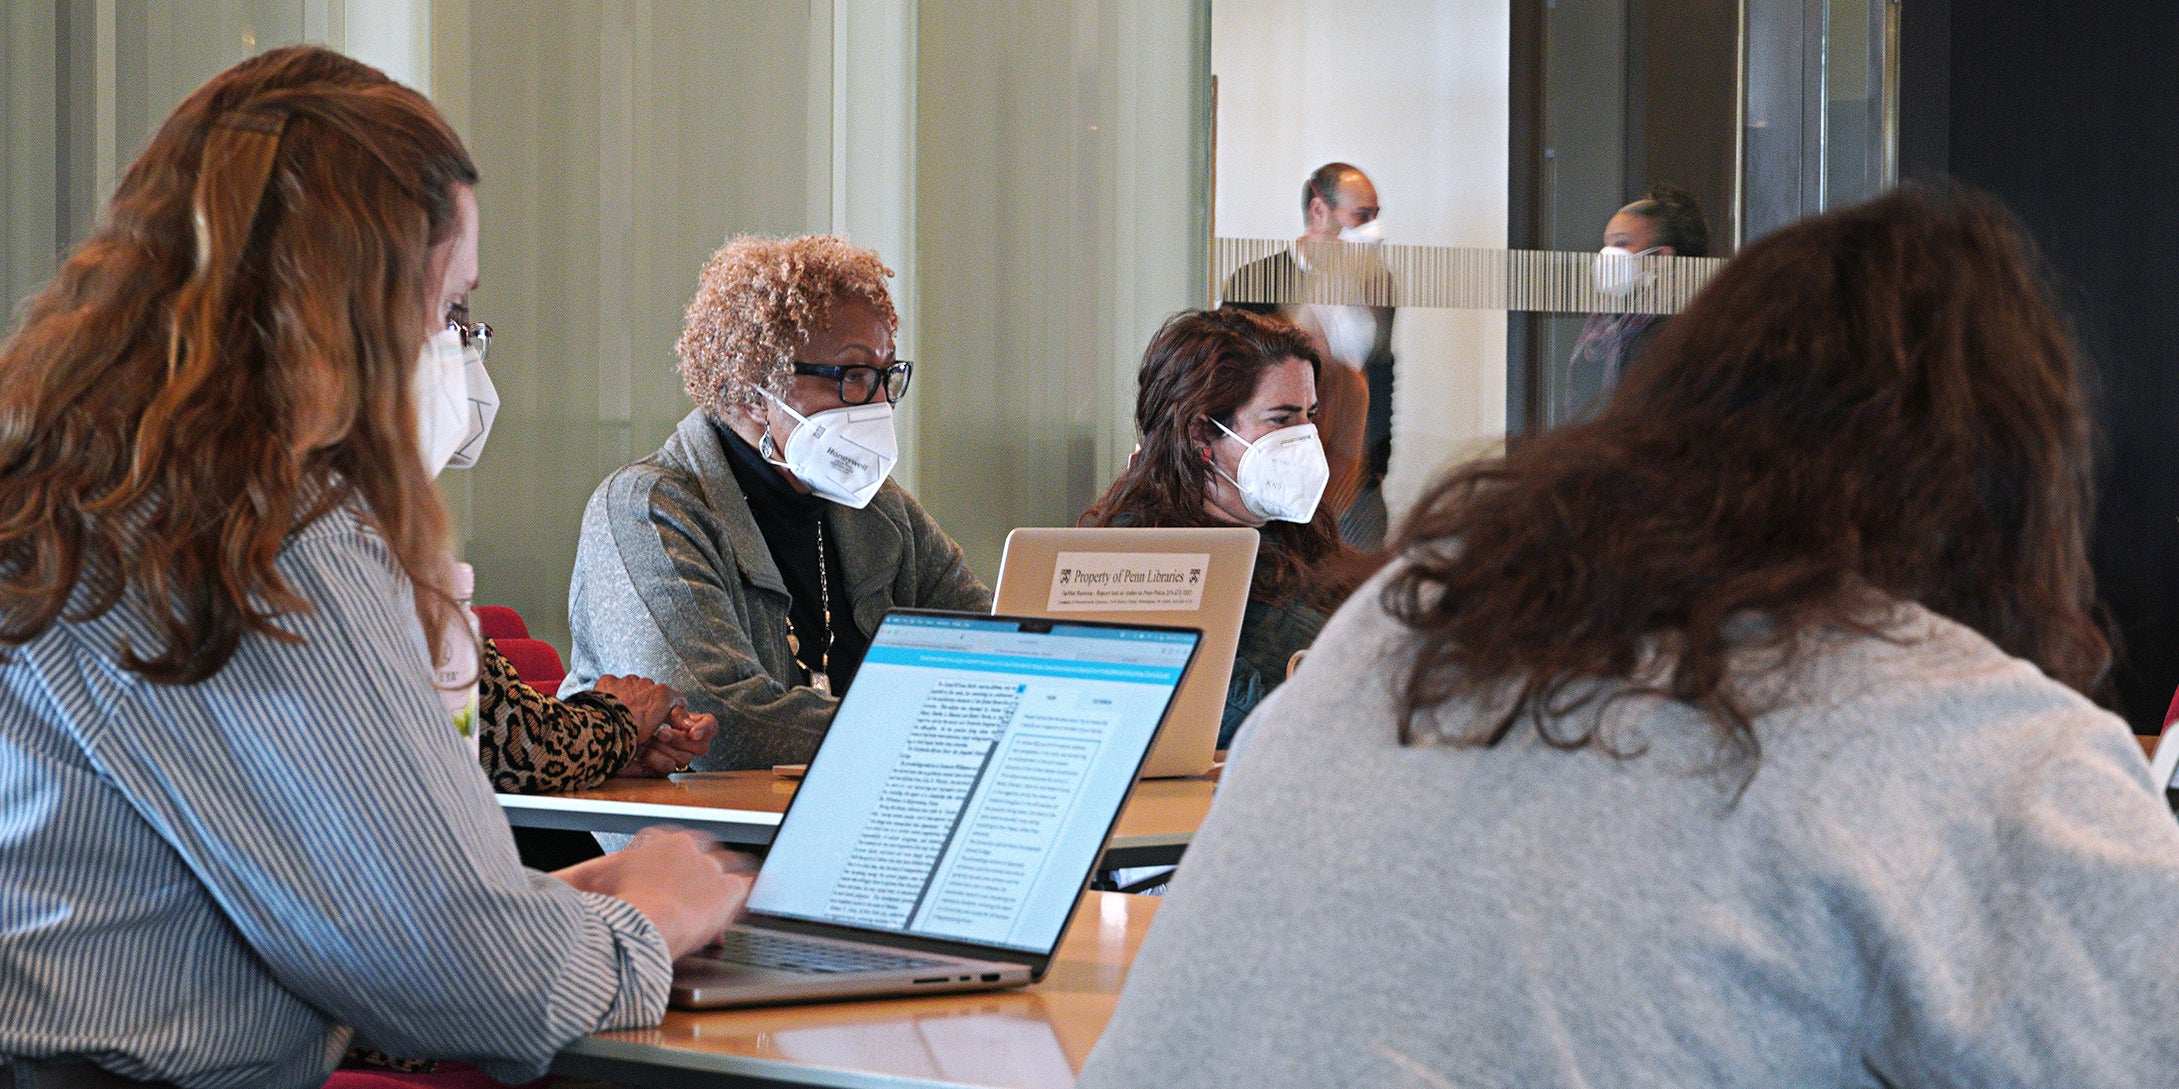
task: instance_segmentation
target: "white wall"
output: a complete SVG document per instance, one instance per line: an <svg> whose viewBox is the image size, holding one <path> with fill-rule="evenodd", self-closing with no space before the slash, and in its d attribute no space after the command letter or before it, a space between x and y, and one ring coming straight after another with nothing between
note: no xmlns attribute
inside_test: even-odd
<svg viewBox="0 0 2179 1089"><path fill-rule="evenodd" d="M11 0L0 11L0 217L0 309L16 305L48 280L60 251L80 241L101 214L118 178L181 99L221 70L257 52L306 40L344 50L429 93L429 0L68 0ZM59 87L66 53L71 89Z"/></svg>
<svg viewBox="0 0 2179 1089"><path fill-rule="evenodd" d="M329 14L328 23L336 23L342 31L337 40L351 56L380 69L391 78L429 94L433 92L431 65L431 0L331 0L342 10Z"/></svg>
<svg viewBox="0 0 2179 1089"><path fill-rule="evenodd" d="M1216 231L1220 237L1290 238L1300 231L1302 181L1327 161L1349 161L1369 173L1379 192L1389 243L1414 245L1504 247L1508 234L1509 0L1214 0L1211 61L1218 80ZM1397 513L1446 463L1504 435L1505 321L1502 312L1405 309L1395 324L1396 381L1394 457L1386 492Z"/></svg>

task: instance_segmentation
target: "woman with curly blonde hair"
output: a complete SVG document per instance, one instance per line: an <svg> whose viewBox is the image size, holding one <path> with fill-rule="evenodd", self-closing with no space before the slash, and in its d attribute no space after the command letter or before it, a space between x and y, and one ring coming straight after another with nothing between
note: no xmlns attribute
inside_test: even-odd
<svg viewBox="0 0 2179 1089"><path fill-rule="evenodd" d="M597 488L586 509L569 601L574 660L563 691L581 690L605 673L654 677L686 694L692 711L717 714L721 732L699 767L718 770L807 761L856 672L878 621L893 606L986 611L990 593L967 567L960 550L910 495L887 479L896 457L892 407L906 392L914 365L893 355L899 319L883 281L892 274L874 252L825 235L779 240L744 235L719 248L705 265L677 347L683 384L696 406L659 451L612 474Z"/></svg>

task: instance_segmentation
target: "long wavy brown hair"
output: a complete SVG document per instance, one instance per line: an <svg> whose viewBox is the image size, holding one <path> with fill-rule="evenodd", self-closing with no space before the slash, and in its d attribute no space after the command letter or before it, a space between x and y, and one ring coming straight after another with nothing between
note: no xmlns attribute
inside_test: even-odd
<svg viewBox="0 0 2179 1089"><path fill-rule="evenodd" d="M478 173L459 140L423 97L359 63L318 47L268 52L232 67L185 99L126 173L102 222L33 300L0 351L0 645L23 645L61 618L90 619L139 594L160 645L119 648L126 667L158 683L197 683L220 670L246 633L288 639L275 620L310 608L273 566L290 534L357 497L416 587L419 614L435 650L452 602L444 587L448 518L420 458L410 381L446 257L435 249L457 230L457 186L474 184Z"/></svg>
<svg viewBox="0 0 2179 1089"><path fill-rule="evenodd" d="M1595 420L1540 435L1502 458L1461 469L1434 489L1403 528L1397 546L1409 563L1384 586L1382 605L1415 633L1416 656L1405 680L1401 743L1415 741L1422 712L1461 696L1508 708L1465 728L1439 727L1434 740L1494 745L1524 719L1559 748L1617 747L1595 735L1596 716L1570 714L1601 692L1658 694L1700 708L1717 728L1726 758L1753 775L1761 754L1750 720L1765 710L1729 659L1746 645L1767 646L1774 669L1788 668L1807 634L1826 628L1881 634L1900 603L1913 602L1965 625L2080 691L2096 689L2110 665L2086 556L2092 438L2076 347L2022 231L1996 201L1959 187L1905 187L1868 203L1785 228L1744 249L1664 332Z"/></svg>
<svg viewBox="0 0 2179 1089"><path fill-rule="evenodd" d="M1139 373L1135 418L1141 449L1124 472L1079 520L1084 526L1198 527L1220 525L1206 513L1212 473L1208 450L1223 434L1210 421L1234 425L1234 414L1254 396L1263 374L1293 357L1306 361L1315 375L1323 365L1305 333L1282 319L1227 308L1185 311L1170 318L1148 344ZM1321 505L1310 523L1272 521L1259 528L1261 544L1250 597L1273 604L1295 599L1324 603L1351 592L1354 568L1339 538L1333 514Z"/></svg>

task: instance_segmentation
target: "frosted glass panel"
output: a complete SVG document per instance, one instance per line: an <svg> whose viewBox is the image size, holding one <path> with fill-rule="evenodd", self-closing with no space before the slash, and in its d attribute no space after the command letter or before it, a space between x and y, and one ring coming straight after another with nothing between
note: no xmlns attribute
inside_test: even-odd
<svg viewBox="0 0 2179 1089"><path fill-rule="evenodd" d="M1309 251L1325 264L1336 265L1344 259L1379 264L1389 275L1382 279L1320 277L1291 284L1238 274L1257 261L1290 250L1294 244L1286 239L1218 238L1213 253L1225 302L1277 303L1569 313L1677 313L1725 262L1720 258L1642 257L1636 283L1625 293L1607 294L1598 289L1593 275L1597 253L1390 245L1363 248L1336 242Z"/></svg>
<svg viewBox="0 0 2179 1089"><path fill-rule="evenodd" d="M462 129L480 169L482 287L473 296L473 314L496 327L489 363L503 402L488 448L475 469L450 471L441 479L462 531L464 555L477 570L478 600L517 607L537 636L567 648L566 594L584 503L611 470L654 451L692 406L677 375L673 348L703 260L731 234L800 234L813 230L809 187L811 22L802 5L470 0L441 6L434 28L434 69L442 104Z"/></svg>
<svg viewBox="0 0 2179 1089"><path fill-rule="evenodd" d="M1204 300L1209 241L1208 0L820 0L810 3L631 0L59 0L5 5L6 240L8 303L47 279L54 252L78 237L152 127L202 80L252 52L307 39L346 49L423 83L479 161L483 276L473 311L496 328L490 363L504 403L480 465L441 478L483 601L516 606L537 635L566 647L565 595L584 503L607 473L656 449L688 409L672 348L703 258L732 234L843 233L901 270L902 344L920 367L903 422L903 471L988 580L1011 527L1070 522L1110 479L1130 445L1134 362L1165 315Z"/></svg>

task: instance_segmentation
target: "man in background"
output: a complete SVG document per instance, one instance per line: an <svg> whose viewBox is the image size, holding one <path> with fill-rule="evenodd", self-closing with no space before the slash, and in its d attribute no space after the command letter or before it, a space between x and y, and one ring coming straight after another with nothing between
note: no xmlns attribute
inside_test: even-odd
<svg viewBox="0 0 2179 1089"><path fill-rule="evenodd" d="M1349 163L1329 162L1306 179L1301 199L1306 229L1287 250L1243 266L1225 282L1221 304L1293 320L1314 340L1326 364L1318 382L1320 405L1319 429L1332 475L1322 502L1340 516L1341 535L1350 546L1371 550L1383 544L1387 518L1381 487L1391 455L1394 356L1390 345L1395 312L1393 278L1371 248L1383 241L1378 194L1367 174Z"/></svg>

